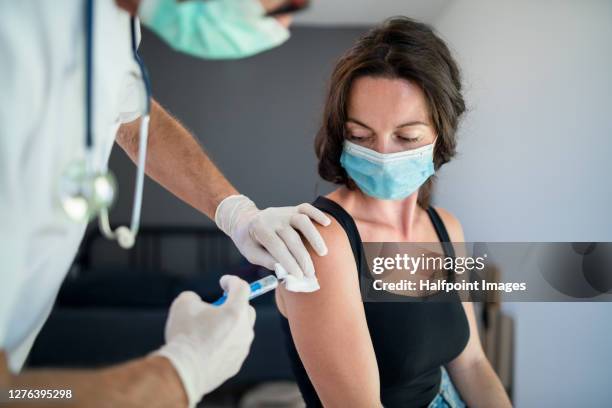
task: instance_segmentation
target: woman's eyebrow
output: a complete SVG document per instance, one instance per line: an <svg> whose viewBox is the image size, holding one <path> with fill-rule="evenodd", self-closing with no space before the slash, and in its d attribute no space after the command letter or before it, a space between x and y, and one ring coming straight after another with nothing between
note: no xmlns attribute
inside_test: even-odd
<svg viewBox="0 0 612 408"><path fill-rule="evenodd" d="M371 131L373 131L374 130L367 125L363 123L358 120L349 117L347 120L347 122L352 122L365 128Z"/></svg>
<svg viewBox="0 0 612 408"><path fill-rule="evenodd" d="M420 125L426 126L430 126L428 123L420 121L411 121L402 124L396 127L399 128L411 126Z"/></svg>
<svg viewBox="0 0 612 408"><path fill-rule="evenodd" d="M403 123L397 126L396 128L400 128L419 125L424 126L431 126L427 123L422 121L414 120L416 121L411 121ZM372 131L374 130L364 123L356 119L348 117L347 122L352 122L365 128Z"/></svg>

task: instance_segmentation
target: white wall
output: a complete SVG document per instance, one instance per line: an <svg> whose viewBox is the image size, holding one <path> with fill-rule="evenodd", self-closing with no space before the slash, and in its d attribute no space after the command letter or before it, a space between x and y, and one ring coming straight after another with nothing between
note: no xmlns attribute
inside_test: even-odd
<svg viewBox="0 0 612 408"><path fill-rule="evenodd" d="M470 109L460 135L458 158L441 171L436 201L456 214L463 223L468 241L612 241L612 20L612 1L526 1L454 0L433 23L456 53L464 72ZM517 407L551 407L612 406L612 304L517 303L505 305L516 318L515 402Z"/></svg>
<svg viewBox="0 0 612 408"><path fill-rule="evenodd" d="M406 14L409 9L411 17L429 23L453 0L311 0L310 5L307 9L295 16L295 23L299 25L340 27L338 26L368 26L376 24L384 19L395 15Z"/></svg>

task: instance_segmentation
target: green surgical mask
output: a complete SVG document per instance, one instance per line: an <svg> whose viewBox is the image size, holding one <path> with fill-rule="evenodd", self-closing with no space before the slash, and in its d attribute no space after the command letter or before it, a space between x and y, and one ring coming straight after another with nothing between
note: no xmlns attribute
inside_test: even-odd
<svg viewBox="0 0 612 408"><path fill-rule="evenodd" d="M138 12L141 22L161 37L174 49L200 58L211 59L234 59L247 57L278 46L289 38L289 31L274 18L265 16L265 11L259 0L190 0L186 1L170 0L142 0Z"/></svg>

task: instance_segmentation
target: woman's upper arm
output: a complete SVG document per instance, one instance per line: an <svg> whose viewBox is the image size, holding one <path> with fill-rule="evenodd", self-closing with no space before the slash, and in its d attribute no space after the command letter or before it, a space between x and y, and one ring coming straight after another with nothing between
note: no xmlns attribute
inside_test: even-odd
<svg viewBox="0 0 612 408"><path fill-rule="evenodd" d="M481 362L486 356L482 347L475 315L473 305L471 302L462 302L465 314L468 322L470 333L468 341L463 351L453 360L448 365L450 371L461 371L465 369L469 369L473 364Z"/></svg>
<svg viewBox="0 0 612 408"><path fill-rule="evenodd" d="M486 359L479 336L478 327L472 302L462 302L465 314L468 322L470 333L468 342L462 353L449 364L449 369L454 370L459 370L470 367L473 363ZM441 217L448 231L450 237L459 256L466 256L466 250L463 244L465 240L463 230L460 223L454 215L447 211L441 208L436 208Z"/></svg>
<svg viewBox="0 0 612 408"><path fill-rule="evenodd" d="M330 226L319 229L330 250L328 255L321 257L309 248L321 289L312 293L297 293L289 292L281 287L280 292L285 314L288 319L293 339L302 362L324 406L329 407L343 406L360 407L372 407L380 405L380 389L378 368L366 321L359 288L358 272L347 236L334 219Z"/></svg>

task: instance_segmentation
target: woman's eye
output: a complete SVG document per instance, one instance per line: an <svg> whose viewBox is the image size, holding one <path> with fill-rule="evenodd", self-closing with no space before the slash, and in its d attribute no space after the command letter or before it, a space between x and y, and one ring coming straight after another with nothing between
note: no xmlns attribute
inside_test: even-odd
<svg viewBox="0 0 612 408"><path fill-rule="evenodd" d="M357 134L353 134L349 133L348 135L348 139L351 140L362 140L360 141L367 140L369 136L370 135Z"/></svg>
<svg viewBox="0 0 612 408"><path fill-rule="evenodd" d="M421 138L417 136L416 137L412 137L407 135L398 135L399 138L403 141L409 143L413 143L418 142Z"/></svg>

